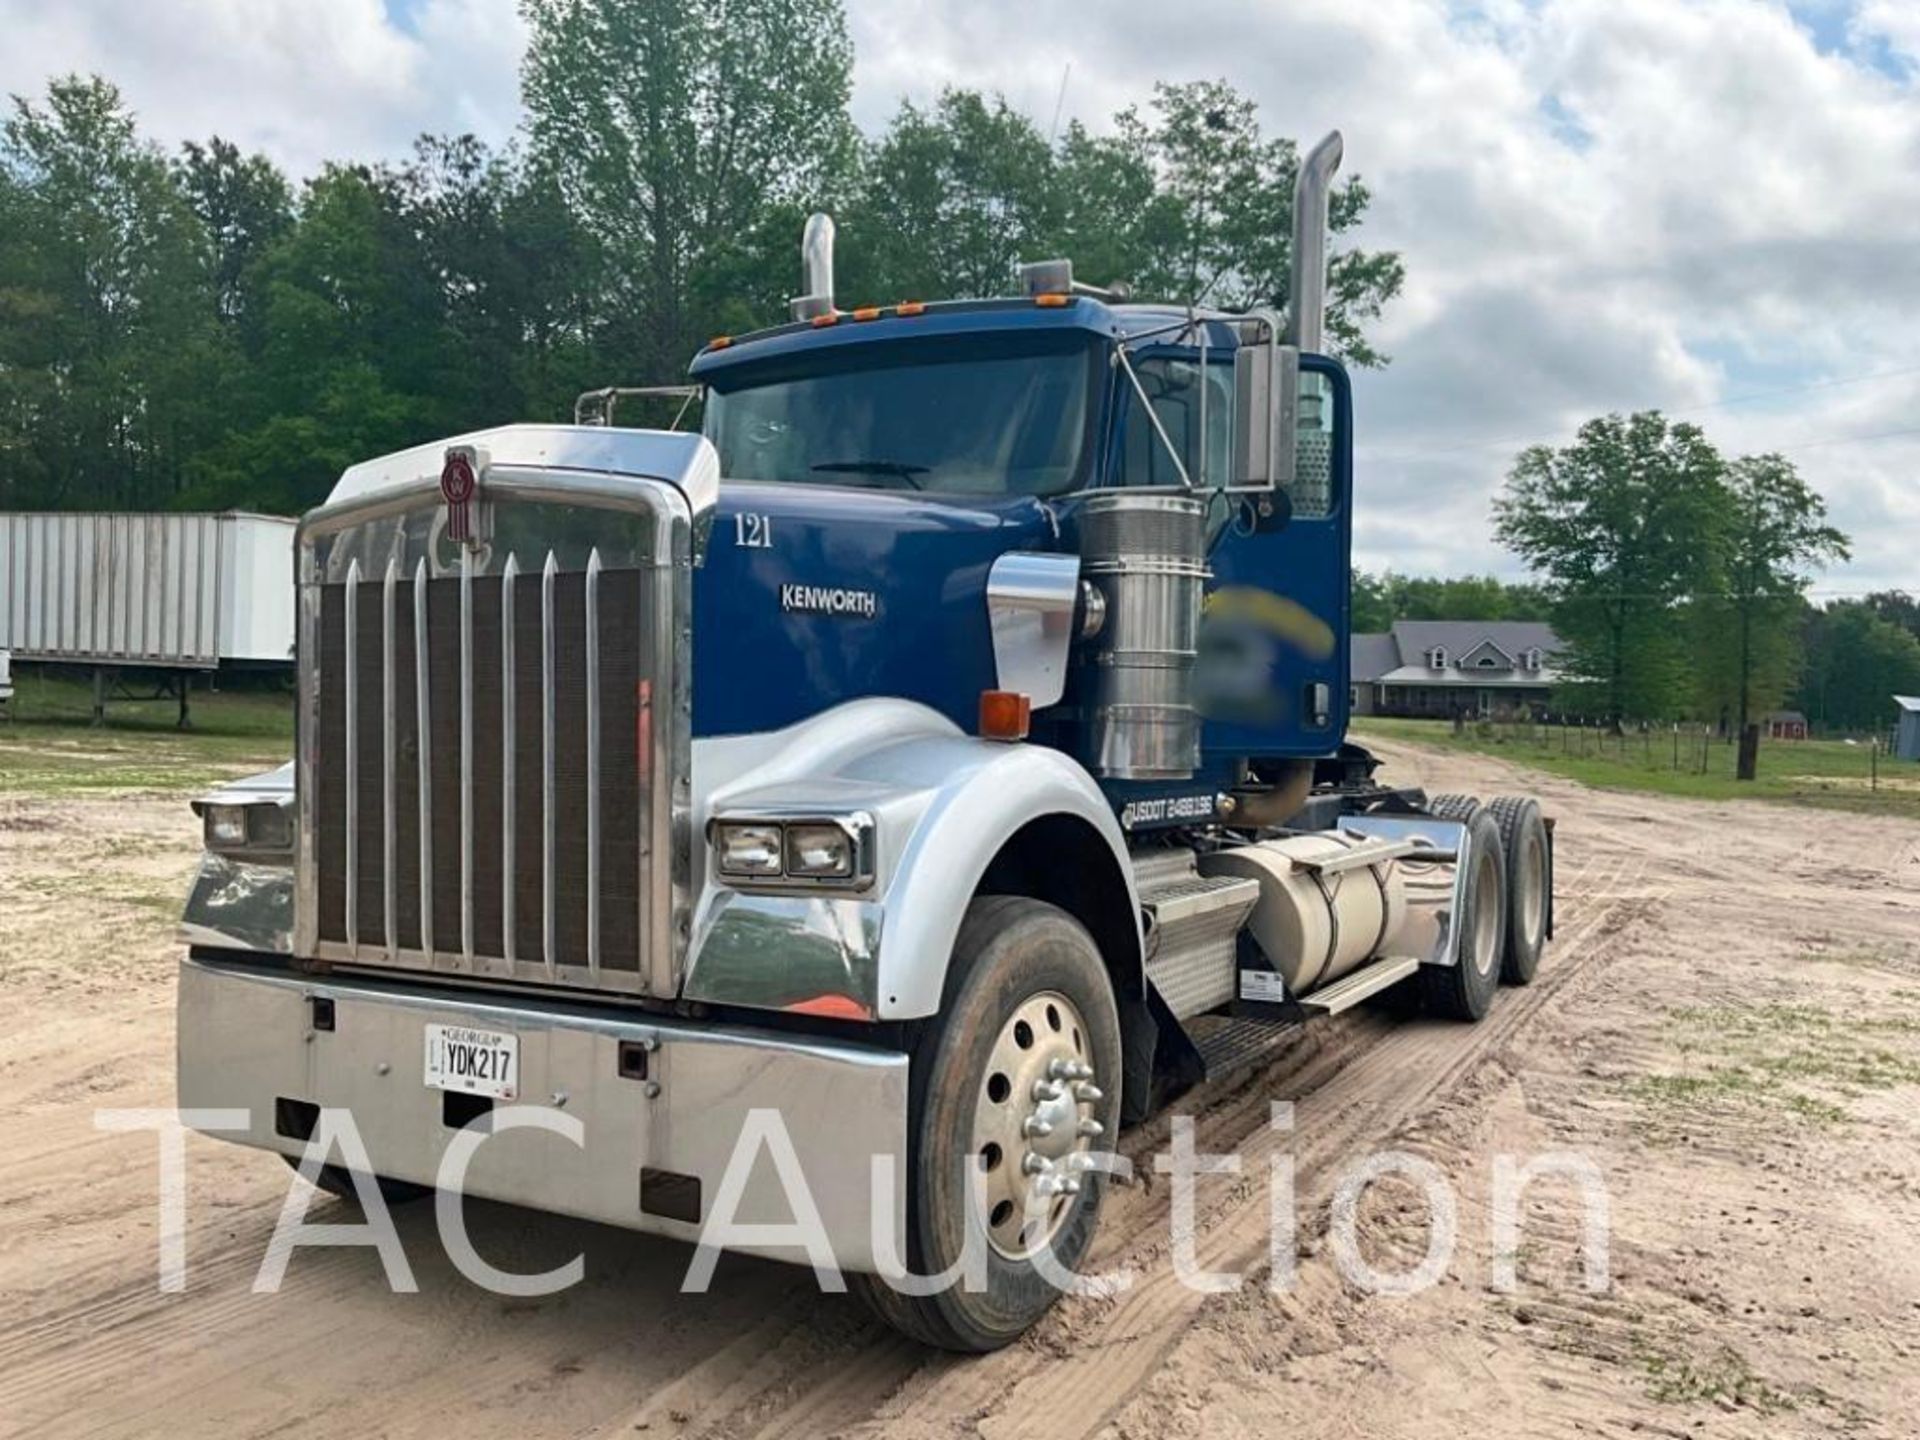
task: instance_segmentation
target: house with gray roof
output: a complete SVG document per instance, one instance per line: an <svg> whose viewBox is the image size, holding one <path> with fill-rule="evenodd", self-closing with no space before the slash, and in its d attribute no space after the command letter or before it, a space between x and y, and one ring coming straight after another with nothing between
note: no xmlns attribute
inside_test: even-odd
<svg viewBox="0 0 1920 1440"><path fill-rule="evenodd" d="M1398 621L1385 633L1351 636L1352 712L1359 715L1449 717L1462 713L1487 716L1545 709L1552 686L1561 678L1554 665L1565 646L1545 622Z"/></svg>

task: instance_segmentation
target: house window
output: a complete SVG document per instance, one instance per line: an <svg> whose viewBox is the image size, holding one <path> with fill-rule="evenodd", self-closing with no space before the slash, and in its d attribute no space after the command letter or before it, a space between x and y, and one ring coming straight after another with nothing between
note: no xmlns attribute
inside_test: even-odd
<svg viewBox="0 0 1920 1440"><path fill-rule="evenodd" d="M1437 670L1446 668L1447 660L1447 652L1443 646L1435 646L1430 650L1428 658L1430 668Z"/></svg>
<svg viewBox="0 0 1920 1440"><path fill-rule="evenodd" d="M1488 655L1480 658L1477 663L1480 669L1493 669L1498 668L1499 662L1494 656Z"/></svg>
<svg viewBox="0 0 1920 1440"><path fill-rule="evenodd" d="M1524 668L1533 671L1537 671L1541 668L1542 660L1542 652L1538 647L1526 649L1523 658Z"/></svg>

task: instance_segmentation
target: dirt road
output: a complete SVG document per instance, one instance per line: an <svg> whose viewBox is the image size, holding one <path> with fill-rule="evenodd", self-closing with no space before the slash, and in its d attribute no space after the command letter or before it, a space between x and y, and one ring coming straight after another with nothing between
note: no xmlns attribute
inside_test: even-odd
<svg viewBox="0 0 1920 1440"><path fill-rule="evenodd" d="M1199 1259L1249 1278L1236 1293L1198 1295L1175 1281L1169 1257L1168 1186L1150 1172L1165 1120L1125 1139L1148 1175L1112 1196L1095 1265L1138 1272L1123 1296L1067 1303L1028 1342L983 1360L931 1357L877 1329L848 1297L818 1295L810 1275L748 1260L723 1263L711 1295L677 1295L691 1250L621 1232L474 1204L471 1229L480 1254L506 1269L542 1270L583 1252L586 1282L544 1301L503 1300L463 1282L438 1247L429 1207L398 1212L420 1293L390 1294L371 1250L299 1251L279 1296L250 1293L290 1177L273 1158L196 1139L189 1143L189 1278L185 1294L157 1290L154 1140L95 1130L95 1109L171 1104L171 920L198 841L178 800L0 800L0 1434L71 1435L896 1435L1068 1440L1080 1436L1914 1435L1920 1406L1920 825L1750 804L1710 805L1594 792L1503 765L1391 748L1392 773L1440 789L1539 791L1559 821L1559 935L1533 988L1504 991L1490 1020L1471 1029L1366 1009L1319 1028L1266 1072L1188 1098L1201 1151L1238 1153L1242 1173L1201 1182ZM1329 1199L1352 1160L1387 1147L1432 1161L1460 1193L1458 1242L1441 1285L1407 1298L1364 1295L1343 1281L1328 1240ZM1612 1213L1608 1288L1583 1289L1581 1210L1565 1181L1536 1184L1518 1245L1497 1256L1487 1222L1495 1156L1578 1151L1603 1175ZM1365 1192L1357 1230L1361 1254L1383 1269L1409 1270L1428 1245L1421 1194L1391 1178ZM1267 1174L1276 1154L1296 1165L1301 1259L1286 1293L1269 1291ZM1295 1103L1291 1135L1268 1125L1274 1099ZM1517 1290L1493 1289L1500 1259L1517 1267ZM354 1218L326 1199L313 1218Z"/></svg>

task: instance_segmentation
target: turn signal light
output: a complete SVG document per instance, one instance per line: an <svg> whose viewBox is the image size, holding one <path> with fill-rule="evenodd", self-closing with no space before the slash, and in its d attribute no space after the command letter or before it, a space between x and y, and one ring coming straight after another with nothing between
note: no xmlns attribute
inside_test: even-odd
<svg viewBox="0 0 1920 1440"><path fill-rule="evenodd" d="M1024 740L1029 734L1031 713L1030 697L1023 693L988 689L981 694L979 732L984 738L1008 741Z"/></svg>

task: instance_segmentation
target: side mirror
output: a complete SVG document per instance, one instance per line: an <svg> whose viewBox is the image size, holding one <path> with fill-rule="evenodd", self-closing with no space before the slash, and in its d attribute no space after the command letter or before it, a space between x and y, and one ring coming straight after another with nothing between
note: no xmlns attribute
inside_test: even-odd
<svg viewBox="0 0 1920 1440"><path fill-rule="evenodd" d="M1235 390L1232 489L1248 491L1290 491L1296 474L1300 360L1299 349L1269 340L1264 343L1243 343L1235 354Z"/></svg>

